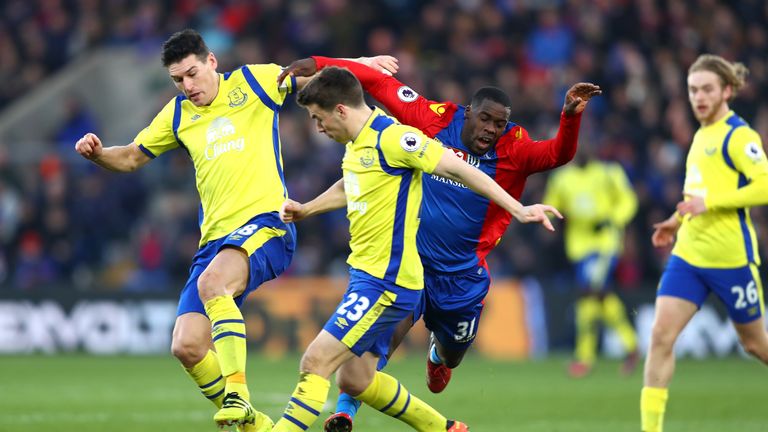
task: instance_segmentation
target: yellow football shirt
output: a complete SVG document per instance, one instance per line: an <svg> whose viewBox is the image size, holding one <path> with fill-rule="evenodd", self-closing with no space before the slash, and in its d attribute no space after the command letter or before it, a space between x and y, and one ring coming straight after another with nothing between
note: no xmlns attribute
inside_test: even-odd
<svg viewBox="0 0 768 432"><path fill-rule="evenodd" d="M598 161L590 161L583 167L571 164L556 171L548 183L543 202L559 209L565 215L565 241L566 253L570 261L578 261L592 254L616 255L621 251L623 228L634 216L637 210L637 197L622 167L618 164ZM597 225L604 225L597 229Z"/></svg>
<svg viewBox="0 0 768 432"><path fill-rule="evenodd" d="M768 165L759 135L742 119L731 111L723 119L699 129L694 136L687 158L684 192L704 197L708 211L698 216L684 219L678 232L676 244L672 252L694 266L710 268L738 268L751 263L760 264L757 241L748 207L739 208L728 204L744 192L739 190L757 180L764 181L768 175ZM744 197L747 201L764 202L765 197Z"/></svg>
<svg viewBox="0 0 768 432"><path fill-rule="evenodd" d="M429 138L416 128L399 124L377 107L356 139L347 144L342 166L351 238L350 245L351 253L347 261L352 267L364 271L373 276L410 289L423 289L423 269L416 245L416 240L422 196L422 172L432 173L443 155L443 148L439 142Z"/></svg>
<svg viewBox="0 0 768 432"><path fill-rule="evenodd" d="M219 91L209 106L197 107L182 94L171 100L144 130L137 135L134 141L144 153L153 158L180 145L187 151L193 162L196 173L196 184L201 200L201 245L230 233L258 214L277 211L287 196L282 168L281 145L278 133L278 113L286 96L295 86L295 80L286 81L284 86L278 87L276 78L282 69L278 64L245 65L238 70L219 75Z"/></svg>

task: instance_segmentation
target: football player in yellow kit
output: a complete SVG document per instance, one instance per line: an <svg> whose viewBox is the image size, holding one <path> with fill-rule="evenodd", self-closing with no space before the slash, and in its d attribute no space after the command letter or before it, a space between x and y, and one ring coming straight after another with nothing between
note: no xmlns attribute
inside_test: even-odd
<svg viewBox="0 0 768 432"><path fill-rule="evenodd" d="M245 377L246 353L245 323L239 308L249 293L283 272L290 263L296 243L294 225L280 221L278 210L287 197L278 131L278 114L287 95L308 81L306 77L292 77L279 86L276 81L283 68L275 64L246 65L236 70L221 74L217 72L217 60L198 32L189 29L174 34L163 44L162 61L180 94L169 101L146 128L129 145L105 147L95 134L87 133L74 147L79 154L106 169L122 172L134 171L167 151L181 147L189 155L195 168L196 182L201 201L199 216L201 235L198 251L193 260L189 278L181 293L172 339L172 351L205 396L220 408L213 418L219 426L234 425L245 431L271 430L271 420L252 409ZM374 59L361 59L374 67L384 67Z"/></svg>
<svg viewBox="0 0 768 432"><path fill-rule="evenodd" d="M612 288L613 274L622 249L624 228L634 216L637 210L637 197L622 167L617 163L611 163L598 160L592 155L593 149L587 144L578 149L573 163L557 170L549 180L543 201L564 211L568 216L565 226L564 238L567 257L574 266L576 286L580 294L575 306L576 336L574 359L568 369L571 376L577 378L587 375L591 370L597 357L598 335L598 323L602 322L616 331L624 346L627 356L621 370L626 374L633 372L638 361L637 340L634 329L627 318L624 305Z"/></svg>
<svg viewBox="0 0 768 432"><path fill-rule="evenodd" d="M757 269L759 262L757 240L749 212L749 207L768 204L768 163L758 134L741 118L730 109L728 103L743 86L747 70L742 64L729 62L719 56L701 55L689 68L687 80L689 101L701 126L694 136L687 158L683 201L678 203L676 212L666 220L655 225L652 241L657 248L675 244L659 284L654 322L644 375L644 386L641 393L641 428L643 432L661 432L668 394L668 387L674 371L675 360L673 347L678 336L700 307L710 292L714 293L726 307L745 350L768 365L768 334L765 329L762 286Z"/></svg>
<svg viewBox="0 0 768 432"><path fill-rule="evenodd" d="M388 353L391 337L398 323L414 312L420 302L424 285L423 267L416 244L422 200L422 173L433 173L463 184L497 203L519 221L539 223L553 231L545 212L559 214L553 207L540 205L522 206L486 174L456 157L455 153L415 128L399 124L381 110L365 105L362 87L353 74L345 69L330 67L322 70L297 96L297 101L307 109L317 125L318 130L346 147L342 165L343 177L325 192L304 205L288 199L282 209L283 220L289 222L346 206L350 227L349 286L339 306L307 349L300 363L300 378L285 411L274 427L273 432L299 432L308 430L317 419L327 399L330 384L329 379L334 372L340 388L362 402L423 432L465 432L469 429L464 423L448 419L411 393L396 378L377 370L377 361Z"/></svg>

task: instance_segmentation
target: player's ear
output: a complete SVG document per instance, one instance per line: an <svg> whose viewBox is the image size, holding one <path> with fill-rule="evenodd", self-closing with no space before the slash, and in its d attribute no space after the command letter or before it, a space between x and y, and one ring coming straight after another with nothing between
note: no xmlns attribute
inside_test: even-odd
<svg viewBox="0 0 768 432"><path fill-rule="evenodd" d="M342 119L345 119L347 115L347 108L345 105L341 104L337 104L333 109L334 113L338 114Z"/></svg>
<svg viewBox="0 0 768 432"><path fill-rule="evenodd" d="M465 109L464 116L464 118L465 120L469 118L471 111L471 105L467 105Z"/></svg>
<svg viewBox="0 0 768 432"><path fill-rule="evenodd" d="M723 93L723 97L726 101L730 101L733 95L733 87L729 84L728 84L724 86Z"/></svg>
<svg viewBox="0 0 768 432"><path fill-rule="evenodd" d="M214 70L216 70L218 64L217 59L214 54L213 52L209 52L208 56L207 57L207 62L210 67Z"/></svg>

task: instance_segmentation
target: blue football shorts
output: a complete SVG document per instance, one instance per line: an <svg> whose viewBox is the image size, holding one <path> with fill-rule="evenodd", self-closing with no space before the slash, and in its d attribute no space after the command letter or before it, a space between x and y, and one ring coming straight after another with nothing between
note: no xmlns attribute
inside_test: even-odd
<svg viewBox="0 0 768 432"><path fill-rule="evenodd" d="M616 255L598 254L591 254L576 262L574 265L577 287L582 291L600 293L606 291L612 278L618 261Z"/></svg>
<svg viewBox="0 0 768 432"><path fill-rule="evenodd" d="M324 330L330 333L359 357L366 352L370 352L382 358L386 357L389 350L390 341L399 322L413 313L418 306L422 295L422 290L408 289L372 276L366 272L352 268L350 272L349 285L340 304L324 326Z"/></svg>
<svg viewBox="0 0 768 432"><path fill-rule="evenodd" d="M742 267L730 269L718 269L697 267L690 264L679 257L672 254L660 279L657 295L678 297L690 301L700 308L710 292L714 292L725 306L732 321L741 324L751 322L762 316L763 312L763 299L762 286L756 265L752 264Z"/></svg>
<svg viewBox="0 0 768 432"><path fill-rule="evenodd" d="M275 278L286 270L291 261L296 245L296 233L294 225L282 223L277 212L270 212L257 215L228 235L207 243L200 248L193 259L189 277L181 293L176 316L191 312L197 312L205 315L205 310L198 293L197 280L220 250L226 247L235 247L246 251L249 257L249 275L247 285L243 293L234 299L237 305L241 306L247 296L265 282Z"/></svg>
<svg viewBox="0 0 768 432"><path fill-rule="evenodd" d="M442 346L452 351L466 351L472 344L476 337L484 305L484 301L489 289L491 280L487 267L478 266L466 271L455 273L438 273L425 270L425 290L418 312L414 317L414 322L422 315L426 326L435 336Z"/></svg>

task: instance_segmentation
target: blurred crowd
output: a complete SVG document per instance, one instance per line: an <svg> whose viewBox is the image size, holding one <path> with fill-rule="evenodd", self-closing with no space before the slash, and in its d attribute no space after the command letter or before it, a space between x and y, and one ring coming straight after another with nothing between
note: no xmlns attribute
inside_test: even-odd
<svg viewBox="0 0 768 432"><path fill-rule="evenodd" d="M525 127L535 140L554 137L565 92L576 81L590 81L601 86L604 94L590 102L583 120L580 144L592 146L603 159L618 161L625 168L640 198L640 212L627 229L624 254L618 268L619 284L628 290L655 285L668 252L650 247L651 224L667 217L681 197L686 152L697 126L688 106L685 78L687 68L700 53L709 52L746 63L750 70L749 84L731 105L765 138L768 134L768 4L762 0L721 1L715 0L433 0L429 1L273 0L165 0L5 0L0 19L0 106L6 107L42 81L95 47L130 44L154 54L168 35L187 26L199 29L219 59L221 73L245 63L287 63L312 54L347 57L390 53L400 59L399 79L430 99L467 103L474 89L484 85L498 85L513 97L512 121ZM70 100L70 117L52 137L40 160L16 162L9 156L11 143L0 144L0 287L5 290L27 291L58 287L110 290L175 291L181 287L197 245L197 198L191 164L183 150L166 154L135 174L111 174L75 157L73 143L83 132L109 129L90 114L95 109ZM299 201L312 198L340 177L341 146L316 133L305 112L287 100L280 122L285 170L290 195ZM513 225L490 259L495 276L538 276L548 280L569 277L561 239L537 227ZM347 227L343 211L299 223L299 246L289 275L345 274ZM531 177L522 201L530 203L541 199L547 174ZM753 209L764 257L768 249L768 211ZM175 93L169 79L167 92L155 102L159 108Z"/></svg>

